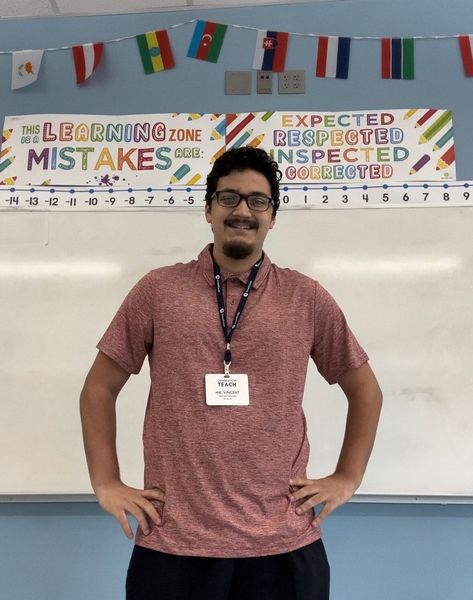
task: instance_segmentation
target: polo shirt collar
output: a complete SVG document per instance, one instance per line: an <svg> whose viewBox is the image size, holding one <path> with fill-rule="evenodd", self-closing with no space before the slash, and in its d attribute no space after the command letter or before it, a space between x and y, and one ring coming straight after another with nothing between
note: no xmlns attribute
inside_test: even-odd
<svg viewBox="0 0 473 600"><path fill-rule="evenodd" d="M211 251L213 244L207 244L198 256L198 262L204 277L211 287L215 287L215 284L212 258ZM263 252L263 261L260 267L255 280L253 284L253 288L256 289L264 282L269 272L271 265L271 261L265 252ZM251 269L245 272L238 274L233 274L229 271L222 269L221 274L222 281L224 281L232 275L244 284L247 282Z"/></svg>

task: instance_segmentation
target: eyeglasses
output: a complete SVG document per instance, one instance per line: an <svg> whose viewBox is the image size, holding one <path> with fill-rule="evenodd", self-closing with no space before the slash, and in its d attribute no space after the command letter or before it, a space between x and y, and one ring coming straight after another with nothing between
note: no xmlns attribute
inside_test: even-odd
<svg viewBox="0 0 473 600"><path fill-rule="evenodd" d="M228 208L236 208L243 199L250 210L262 212L267 210L272 202L272 199L262 194L254 194L246 195L231 191L215 191L211 198L212 199L216 198L218 204L223 207Z"/></svg>

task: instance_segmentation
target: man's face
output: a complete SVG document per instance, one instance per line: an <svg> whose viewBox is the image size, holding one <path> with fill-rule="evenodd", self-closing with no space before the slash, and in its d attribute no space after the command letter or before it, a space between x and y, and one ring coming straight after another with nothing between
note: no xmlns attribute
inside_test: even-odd
<svg viewBox="0 0 473 600"><path fill-rule="evenodd" d="M206 219L211 225L214 236L214 243L216 247L221 248L224 254L230 258L245 258L254 253L261 254L264 240L269 230L274 226L275 220L272 215L272 205L264 212L253 211L249 209L246 202L242 200L236 208L226 208L219 205L214 198L210 209L206 204L205 213ZM233 171L218 180L215 191L234 191L245 195L262 194L271 198L271 190L270 185L265 176L251 168L241 171Z"/></svg>

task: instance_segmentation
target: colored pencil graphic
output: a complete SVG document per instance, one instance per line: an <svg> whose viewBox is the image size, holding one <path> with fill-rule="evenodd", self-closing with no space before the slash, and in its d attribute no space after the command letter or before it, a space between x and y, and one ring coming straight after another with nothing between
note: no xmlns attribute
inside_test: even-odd
<svg viewBox="0 0 473 600"><path fill-rule="evenodd" d="M201 175L200 173L196 173L189 181L187 181L186 185L192 185L196 183L200 180L202 176Z"/></svg>
<svg viewBox="0 0 473 600"><path fill-rule="evenodd" d="M238 148L242 146L252 135L253 133L253 129L251 129L242 134L237 140L231 147L234 148Z"/></svg>
<svg viewBox="0 0 473 600"><path fill-rule="evenodd" d="M268 112L264 113L262 117L261 117L263 121L267 121L274 113L274 111L270 111L272 112Z"/></svg>
<svg viewBox="0 0 473 600"><path fill-rule="evenodd" d="M215 127L211 133L211 135L210 139L212 140L216 140L221 138L225 133L226 125L226 121L225 116Z"/></svg>
<svg viewBox="0 0 473 600"><path fill-rule="evenodd" d="M12 164L15 158L15 156L14 156L4 160L4 161L0 163L0 172L4 171L6 168Z"/></svg>
<svg viewBox="0 0 473 600"><path fill-rule="evenodd" d="M210 161L212 163L213 163L225 152L226 148L226 146L224 145L213 155Z"/></svg>
<svg viewBox="0 0 473 600"><path fill-rule="evenodd" d="M255 147L259 146L262 142L264 140L265 134L263 133L252 139L248 144L248 146Z"/></svg>
<svg viewBox="0 0 473 600"><path fill-rule="evenodd" d="M436 143L433 147L433 150L436 151L443 147L453 136L453 127L451 127Z"/></svg>
<svg viewBox="0 0 473 600"><path fill-rule="evenodd" d="M421 126L437 112L437 109L430 109L423 114L415 124L415 128L417 128Z"/></svg>
<svg viewBox="0 0 473 600"><path fill-rule="evenodd" d="M11 146L6 148L5 148L1 150L0 154L0 158L2 158L11 150Z"/></svg>
<svg viewBox="0 0 473 600"><path fill-rule="evenodd" d="M403 119L406 120L408 119L416 113L418 109L411 109L407 111L404 116Z"/></svg>
<svg viewBox="0 0 473 600"><path fill-rule="evenodd" d="M452 145L442 156L438 161L437 163L436 170L442 170L450 166L455 159L455 154L454 145Z"/></svg>
<svg viewBox="0 0 473 600"><path fill-rule="evenodd" d="M181 180L183 177L189 173L191 169L189 165L185 164L183 164L178 168L172 176L169 183L174 184Z"/></svg>
<svg viewBox="0 0 473 600"><path fill-rule="evenodd" d="M226 123L227 127L238 118L238 114L234 113L229 113L227 114L226 115Z"/></svg>
<svg viewBox="0 0 473 600"><path fill-rule="evenodd" d="M250 113L241 121L229 132L227 131L225 143L229 144L247 125L255 118L255 113Z"/></svg>
<svg viewBox="0 0 473 600"><path fill-rule="evenodd" d="M424 154L413 166L410 170L409 174L411 175L416 173L424 166L429 162L431 157L428 154Z"/></svg>
<svg viewBox="0 0 473 600"><path fill-rule="evenodd" d="M202 114L196 113L189 113L188 116L188 121L194 120L198 119L202 117Z"/></svg>
<svg viewBox="0 0 473 600"><path fill-rule="evenodd" d="M5 129L3 130L2 139L2 144L10 138L13 131L13 129Z"/></svg>
<svg viewBox="0 0 473 600"><path fill-rule="evenodd" d="M1 181L0 180L0 185L13 185L16 181L17 180L17 176L15 176L13 177L7 178Z"/></svg>
<svg viewBox="0 0 473 600"><path fill-rule="evenodd" d="M425 143L430 140L452 119L452 115L451 111L445 111L433 124L433 125L429 127L419 139L419 143L421 144Z"/></svg>

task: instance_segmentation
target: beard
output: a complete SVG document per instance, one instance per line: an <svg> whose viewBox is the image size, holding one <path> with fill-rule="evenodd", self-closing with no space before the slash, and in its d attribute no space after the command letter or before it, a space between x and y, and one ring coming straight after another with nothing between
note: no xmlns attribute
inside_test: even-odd
<svg viewBox="0 0 473 600"><path fill-rule="evenodd" d="M222 248L223 254L229 258L233 259L240 260L244 259L248 257L252 254L254 250L254 246L250 244L240 241L227 241L223 243Z"/></svg>
<svg viewBox="0 0 473 600"><path fill-rule="evenodd" d="M247 258L254 252L255 248L254 244L246 241L237 239L235 240L228 240L223 242L222 247L223 254L229 258L239 260ZM225 224L226 226L234 224L244 224L254 228L258 227L256 220L252 219L231 218L231 217L225 220Z"/></svg>

